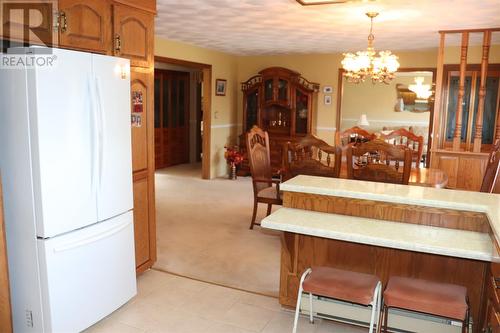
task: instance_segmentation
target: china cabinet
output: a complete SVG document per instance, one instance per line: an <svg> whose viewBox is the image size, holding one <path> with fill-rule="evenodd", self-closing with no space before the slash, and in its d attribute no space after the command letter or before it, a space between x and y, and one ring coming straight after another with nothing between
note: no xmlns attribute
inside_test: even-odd
<svg viewBox="0 0 500 333"><path fill-rule="evenodd" d="M297 72L282 67L273 67L265 69L242 83L243 99L243 132L240 136L240 149L244 154L245 158L238 172L241 176L249 173L248 161L246 157L245 134L255 125L268 132L270 140L270 154L273 171L277 172L282 166L282 148L289 141L294 142L311 132L313 119L319 85L305 79Z"/></svg>

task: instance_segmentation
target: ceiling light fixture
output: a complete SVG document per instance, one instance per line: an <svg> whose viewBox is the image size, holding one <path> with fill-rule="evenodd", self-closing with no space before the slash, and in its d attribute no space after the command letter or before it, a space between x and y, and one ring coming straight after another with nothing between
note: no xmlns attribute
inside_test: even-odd
<svg viewBox="0 0 500 333"><path fill-rule="evenodd" d="M381 51L377 54L373 46L374 37L373 32L373 19L379 14L375 12L369 12L365 14L371 19L370 33L368 37L368 48L364 51L359 51L354 54L352 53L344 53L344 58L341 63L344 70L345 70L344 75L348 82L352 82L357 83L364 82L367 76L370 76L373 83L378 82L382 82L387 84L395 77L395 73L399 67L398 57L389 51Z"/></svg>
<svg viewBox="0 0 500 333"><path fill-rule="evenodd" d="M431 85L427 84L423 84L424 80L424 77L415 77L414 82L415 80L415 84L410 84L407 88L417 94L417 98L424 99L428 99L432 94Z"/></svg>

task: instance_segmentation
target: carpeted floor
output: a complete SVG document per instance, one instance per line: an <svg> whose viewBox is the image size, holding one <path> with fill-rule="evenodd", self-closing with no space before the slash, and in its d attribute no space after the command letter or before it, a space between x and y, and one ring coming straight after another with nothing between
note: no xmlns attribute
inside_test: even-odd
<svg viewBox="0 0 500 333"><path fill-rule="evenodd" d="M257 227L250 231L249 227L253 204L253 195L250 177L240 177L235 181L227 179L201 180L201 164L187 164L156 171L156 179L157 243L158 247L158 260L154 267L169 272L213 283L272 296L277 296L279 286L280 234ZM258 219L264 217L266 209L265 205L260 205Z"/></svg>

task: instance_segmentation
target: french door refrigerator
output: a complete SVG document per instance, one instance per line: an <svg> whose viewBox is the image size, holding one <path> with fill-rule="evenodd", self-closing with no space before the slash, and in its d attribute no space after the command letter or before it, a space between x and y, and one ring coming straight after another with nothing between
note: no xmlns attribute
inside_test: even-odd
<svg viewBox="0 0 500 333"><path fill-rule="evenodd" d="M53 66L0 69L0 171L3 179L6 233L14 328L15 332L75 332L83 330L117 309L136 294L135 258L134 254L130 116L130 94L129 61L120 58L52 48Z"/></svg>

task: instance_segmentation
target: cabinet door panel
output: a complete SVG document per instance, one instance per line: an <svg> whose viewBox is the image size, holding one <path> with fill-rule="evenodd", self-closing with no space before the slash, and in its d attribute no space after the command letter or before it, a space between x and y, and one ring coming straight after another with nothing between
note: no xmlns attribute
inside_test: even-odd
<svg viewBox="0 0 500 333"><path fill-rule="evenodd" d="M63 16L60 23L60 45L62 46L80 49L90 50L103 53L107 53L111 48L111 6L108 1L100 0L59 0L59 8L60 12Z"/></svg>
<svg viewBox="0 0 500 333"><path fill-rule="evenodd" d="M144 178L134 182L133 186L134 198L134 226L135 250L136 266L139 266L150 259L150 238L149 221L148 198L148 179Z"/></svg>
<svg viewBox="0 0 500 333"><path fill-rule="evenodd" d="M151 64L153 59L154 29L154 18L152 13L121 5L114 5L114 37L115 39L114 54L118 56L129 58L132 66L147 67Z"/></svg>
<svg viewBox="0 0 500 333"><path fill-rule="evenodd" d="M447 175L448 177L448 183L447 187L451 188L455 188L457 185L457 180L458 162L459 162L457 157L443 156L439 156L439 169L443 170Z"/></svg>
<svg viewBox="0 0 500 333"><path fill-rule="evenodd" d="M458 167L457 188L475 191L479 191L482 181L487 162L487 159L462 157L461 156Z"/></svg>
<svg viewBox="0 0 500 333"><path fill-rule="evenodd" d="M152 88L150 76L148 73L143 73L133 70L131 72L131 92L133 97L134 94L142 96L142 112L135 112L135 116L141 117L140 125L134 126L132 128L132 159L133 171L139 171L147 168L148 164L148 154L147 150L148 144L147 140L148 136L148 127L147 129L149 109L151 106L151 100ZM132 109L132 112L137 111L136 109ZM133 104L131 108L135 108Z"/></svg>

